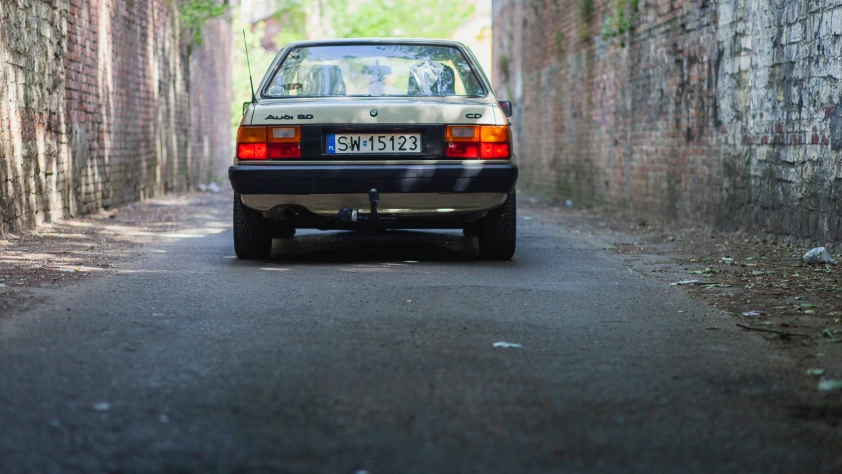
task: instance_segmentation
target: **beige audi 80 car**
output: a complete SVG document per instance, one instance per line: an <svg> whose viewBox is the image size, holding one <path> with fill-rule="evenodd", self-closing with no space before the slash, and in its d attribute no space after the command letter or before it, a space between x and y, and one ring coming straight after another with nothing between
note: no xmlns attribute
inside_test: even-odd
<svg viewBox="0 0 842 474"><path fill-rule="evenodd" d="M279 52L263 78L245 111L237 136L236 156L228 174L234 191L234 247L239 259L263 259L270 254L273 237L292 237L298 228L329 230L458 229L476 237L481 258L505 261L513 256L516 244L516 216L515 185L518 176L509 123L511 103L497 101L491 86L470 50L460 43L441 40L359 39L291 43Z"/></svg>

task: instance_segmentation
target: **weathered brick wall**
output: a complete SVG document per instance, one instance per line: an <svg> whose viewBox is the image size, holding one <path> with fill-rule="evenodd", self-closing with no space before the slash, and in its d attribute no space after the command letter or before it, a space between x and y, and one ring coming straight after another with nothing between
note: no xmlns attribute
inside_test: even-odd
<svg viewBox="0 0 842 474"><path fill-rule="evenodd" d="M188 34L182 39L175 2L164 0L3 0L0 4L0 218L0 233L25 229L45 221L88 212L174 190L183 190L222 174L230 157L230 22L222 18L209 23L205 46L190 48Z"/></svg>
<svg viewBox="0 0 842 474"><path fill-rule="evenodd" d="M617 0L494 0L494 83L499 95L513 99L517 110L513 118L523 186L546 195L624 207L634 212L664 215L674 219L706 222L725 227L738 227L834 244L842 238L842 211L839 199L842 188L842 110L839 81L842 77L842 0L807 1L772 0L638 0L629 31L614 38L602 39L616 15ZM624 2L630 11L634 2Z"/></svg>

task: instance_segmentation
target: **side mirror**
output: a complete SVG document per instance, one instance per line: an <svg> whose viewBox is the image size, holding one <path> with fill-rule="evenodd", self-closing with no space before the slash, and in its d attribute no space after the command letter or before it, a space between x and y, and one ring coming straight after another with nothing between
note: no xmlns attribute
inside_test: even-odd
<svg viewBox="0 0 842 474"><path fill-rule="evenodd" d="M511 117L513 112L512 111L512 103L509 101L497 101L500 106L506 117Z"/></svg>
<svg viewBox="0 0 842 474"><path fill-rule="evenodd" d="M251 101L247 102L244 102L242 108L242 113L244 116L248 108L252 103Z"/></svg>

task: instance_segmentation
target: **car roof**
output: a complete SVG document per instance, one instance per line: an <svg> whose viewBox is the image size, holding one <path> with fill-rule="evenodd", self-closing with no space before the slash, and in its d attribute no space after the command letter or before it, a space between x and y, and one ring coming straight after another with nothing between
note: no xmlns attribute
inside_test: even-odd
<svg viewBox="0 0 842 474"><path fill-rule="evenodd" d="M465 48L464 44L458 41L426 38L350 38L346 39L331 39L294 41L287 44L286 48L309 46L341 45L378 44L427 44L458 47Z"/></svg>

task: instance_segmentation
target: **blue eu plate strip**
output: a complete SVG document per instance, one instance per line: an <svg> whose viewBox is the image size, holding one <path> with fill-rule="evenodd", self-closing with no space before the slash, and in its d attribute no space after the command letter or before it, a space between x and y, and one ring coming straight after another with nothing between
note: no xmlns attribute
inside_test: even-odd
<svg viewBox="0 0 842 474"><path fill-rule="evenodd" d="M333 134L329 134L327 137L327 153L330 154L336 154L335 135Z"/></svg>

